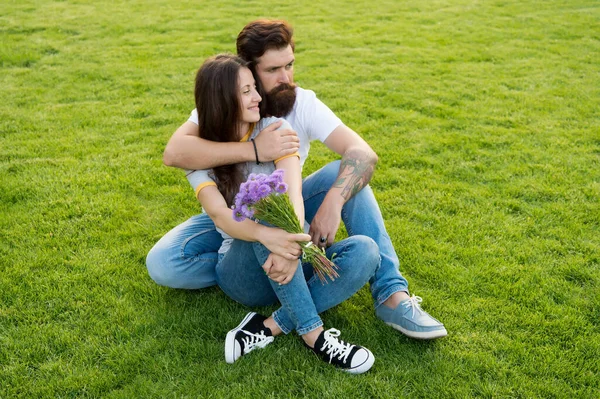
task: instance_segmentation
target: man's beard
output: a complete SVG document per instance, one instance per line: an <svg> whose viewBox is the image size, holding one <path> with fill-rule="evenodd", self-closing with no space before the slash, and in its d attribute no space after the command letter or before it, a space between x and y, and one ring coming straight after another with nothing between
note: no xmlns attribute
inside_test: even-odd
<svg viewBox="0 0 600 399"><path fill-rule="evenodd" d="M295 91L296 85L283 83L272 90L264 96L265 98L261 104L261 115L266 116L284 117L292 111L296 98L296 93Z"/></svg>

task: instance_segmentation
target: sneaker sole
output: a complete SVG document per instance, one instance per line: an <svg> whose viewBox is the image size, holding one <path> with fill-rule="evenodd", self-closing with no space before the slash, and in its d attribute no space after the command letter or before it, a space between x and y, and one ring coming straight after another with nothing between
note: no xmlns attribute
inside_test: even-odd
<svg viewBox="0 0 600 399"><path fill-rule="evenodd" d="M373 365L375 360L374 356L371 351L366 348L362 348L365 349L369 354L369 356L364 363L354 368L350 369L345 369L343 370L351 374L360 374L368 371Z"/></svg>
<svg viewBox="0 0 600 399"><path fill-rule="evenodd" d="M445 328L438 330L431 331L427 332L417 332L408 330L396 324L389 322L384 323L399 331L405 335L411 338L417 339L428 340L440 338L447 336L447 332Z"/></svg>
<svg viewBox="0 0 600 399"><path fill-rule="evenodd" d="M239 330L241 330L244 325L257 313L251 312L246 315L246 316L238 326L228 332L226 337L225 344L225 359L227 363L232 364L238 359L235 356L235 336Z"/></svg>

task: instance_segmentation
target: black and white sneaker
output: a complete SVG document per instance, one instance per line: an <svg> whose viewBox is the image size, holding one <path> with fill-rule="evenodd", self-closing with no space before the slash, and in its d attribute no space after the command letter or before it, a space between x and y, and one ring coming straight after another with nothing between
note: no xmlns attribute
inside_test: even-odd
<svg viewBox="0 0 600 399"><path fill-rule="evenodd" d="M242 356L247 354L257 348L263 348L272 342L274 338L270 329L264 326L263 321L267 318L257 313L249 312L237 327L229 331L226 337L225 344L225 356L226 362L232 364Z"/></svg>
<svg viewBox="0 0 600 399"><path fill-rule="evenodd" d="M338 339L340 331L332 328L321 333L317 339L313 348L308 347L325 361L338 367L349 373L358 374L368 371L372 366L375 359L371 351L363 347L347 343Z"/></svg>

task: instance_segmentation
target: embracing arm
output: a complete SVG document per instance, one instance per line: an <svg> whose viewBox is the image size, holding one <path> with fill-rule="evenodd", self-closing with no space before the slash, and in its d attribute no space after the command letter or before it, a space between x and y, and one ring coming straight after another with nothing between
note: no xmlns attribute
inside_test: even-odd
<svg viewBox="0 0 600 399"><path fill-rule="evenodd" d="M342 156L340 167L337 178L324 199L311 224L310 233L314 242L318 242L320 237L327 237L327 244L332 245L341 220L341 209L345 203L369 183L373 174L378 158L376 154L366 142L353 130L342 124L335 129L324 142L326 146Z"/></svg>
<svg viewBox="0 0 600 399"><path fill-rule="evenodd" d="M194 122L187 121L177 129L168 142L163 155L163 163L168 166L189 169L209 169L213 167L249 161L255 158L251 142L222 143L206 140L199 137L198 126Z"/></svg>
<svg viewBox="0 0 600 399"><path fill-rule="evenodd" d="M252 142L234 142L222 143L206 140L199 137L198 125L188 120L177 129L168 142L163 155L163 161L165 165L186 169L208 169L219 166L250 161L255 161L256 157ZM290 129L279 129L281 121L267 126L255 140L260 162L271 161L296 152L299 147L299 141L295 132Z"/></svg>

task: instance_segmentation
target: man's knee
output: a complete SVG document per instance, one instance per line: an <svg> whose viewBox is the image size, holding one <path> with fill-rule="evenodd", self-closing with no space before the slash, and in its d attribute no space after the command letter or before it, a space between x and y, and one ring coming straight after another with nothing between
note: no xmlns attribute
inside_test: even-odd
<svg viewBox="0 0 600 399"><path fill-rule="evenodd" d="M347 239L353 248L353 252L360 254L361 260L361 267L366 273L374 274L379 266L380 262L380 251L376 242L370 237L362 235L355 235Z"/></svg>

